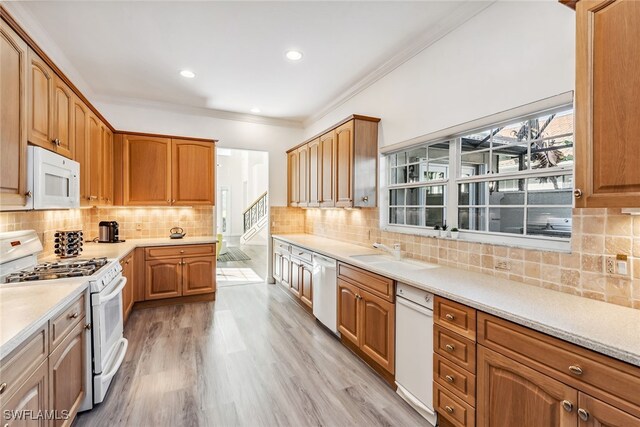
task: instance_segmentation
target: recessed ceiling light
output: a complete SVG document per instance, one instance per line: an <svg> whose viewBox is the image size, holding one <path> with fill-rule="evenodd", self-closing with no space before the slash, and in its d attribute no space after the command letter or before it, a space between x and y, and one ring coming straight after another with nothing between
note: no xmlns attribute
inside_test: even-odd
<svg viewBox="0 0 640 427"><path fill-rule="evenodd" d="M256 114L261 112L261 110L259 108L255 107L250 110L252 113L256 113Z"/></svg>
<svg viewBox="0 0 640 427"><path fill-rule="evenodd" d="M195 73L189 70L181 70L180 73L180 75L186 78L193 78L195 77Z"/></svg>
<svg viewBox="0 0 640 427"><path fill-rule="evenodd" d="M303 56L302 52L295 50L290 50L286 52L286 55L287 59L294 61L296 61L301 60Z"/></svg>

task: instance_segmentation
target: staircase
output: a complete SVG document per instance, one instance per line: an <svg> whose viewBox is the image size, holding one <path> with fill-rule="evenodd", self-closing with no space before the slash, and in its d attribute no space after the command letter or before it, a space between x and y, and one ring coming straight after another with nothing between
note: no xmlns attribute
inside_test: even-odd
<svg viewBox="0 0 640 427"><path fill-rule="evenodd" d="M244 232L240 239L240 244L251 244L251 241L255 239L266 226L268 221L268 192L265 192L254 201L243 213Z"/></svg>

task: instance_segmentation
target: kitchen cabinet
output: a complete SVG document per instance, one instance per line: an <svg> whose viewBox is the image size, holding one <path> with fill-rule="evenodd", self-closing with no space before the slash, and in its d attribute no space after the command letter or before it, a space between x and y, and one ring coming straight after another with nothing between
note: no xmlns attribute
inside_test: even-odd
<svg viewBox="0 0 640 427"><path fill-rule="evenodd" d="M292 257L291 260L291 279L289 282L289 289L293 294L296 298L300 298L301 290L301 279L300 274L301 266L301 262L299 259Z"/></svg>
<svg viewBox="0 0 640 427"><path fill-rule="evenodd" d="M89 111L85 104L76 96L73 101L72 124L72 136L74 147L74 154L73 159L79 163L80 167L80 202L82 206L90 205L89 193L90 185L90 179L91 171L89 165L89 136L88 131Z"/></svg>
<svg viewBox="0 0 640 427"><path fill-rule="evenodd" d="M103 159L102 162L103 166L102 171L102 188L101 205L114 205L114 157L113 134L107 126L101 123L102 149L103 147L102 155Z"/></svg>
<svg viewBox="0 0 640 427"><path fill-rule="evenodd" d="M215 294L216 286L215 280L216 266L215 249L214 245L185 245L183 246L172 246L145 248L145 301L181 297L188 297L206 294Z"/></svg>
<svg viewBox="0 0 640 427"><path fill-rule="evenodd" d="M352 344L351 348L376 370L385 373L387 381L392 381L395 370L395 319L394 284L392 280L346 264L338 263L338 329L342 335L343 342L347 341Z"/></svg>
<svg viewBox="0 0 640 427"><path fill-rule="evenodd" d="M54 149L57 153L69 158L73 158L74 151L73 136L73 121L74 101L75 95L67 85L58 76L54 75L53 94L53 117L52 121L53 127L52 138L54 145Z"/></svg>
<svg viewBox="0 0 640 427"><path fill-rule="evenodd" d="M94 114L89 114L88 119L88 129L87 133L88 137L88 170L89 174L88 181L88 199L89 205L96 206L102 203L104 189L102 184L104 163L103 164L104 153L101 123L99 119Z"/></svg>
<svg viewBox="0 0 640 427"><path fill-rule="evenodd" d="M640 175L637 171L637 166L640 161L640 145L636 136L640 133L640 83L637 72L640 67L638 44L640 37L640 3L634 0L582 0L576 3L576 79L575 106L575 185L576 207L640 207Z"/></svg>
<svg viewBox="0 0 640 427"><path fill-rule="evenodd" d="M29 411L35 415L49 409L49 389L48 383L49 379L48 366L48 360L45 360L18 389L18 390L1 405L1 412L4 417L5 411L24 411L23 414ZM49 425L44 416L43 418L26 421L3 424L10 426L14 425L46 427Z"/></svg>
<svg viewBox="0 0 640 427"><path fill-rule="evenodd" d="M4 21L0 19L0 50L2 57L0 64L0 94L0 112L0 153L0 205L19 208L27 204L27 111L27 76L31 69L28 46Z"/></svg>
<svg viewBox="0 0 640 427"><path fill-rule="evenodd" d="M30 143L44 148L49 150L53 149L53 141L51 137L53 130L53 104L52 100L54 81L55 77L53 72L50 68L31 48L28 52L29 63L28 78L28 139Z"/></svg>
<svg viewBox="0 0 640 427"><path fill-rule="evenodd" d="M215 201L214 197L215 163L215 148L214 141L201 141L154 136L125 134L118 138L116 144L116 157L122 159L121 164L116 164L116 182L121 184L116 185L116 204L164 206L175 205L213 205Z"/></svg>
<svg viewBox="0 0 640 427"><path fill-rule="evenodd" d="M300 284L300 299L304 304L310 308L312 308L313 304L313 279L312 281L313 273L313 268L312 264L302 262L300 266L299 276Z"/></svg>
<svg viewBox="0 0 640 427"><path fill-rule="evenodd" d="M134 291L136 286L137 279L135 269L135 251L132 251L124 257L120 262L123 276L128 280L122 292L123 306L123 317L125 324L131 312L135 301Z"/></svg>
<svg viewBox="0 0 640 427"><path fill-rule="evenodd" d="M305 308L311 309L313 305L313 276L312 253L308 250L290 245L287 243L273 238L273 249L274 253L273 264L273 275L276 282L280 284L290 292L296 300L302 303Z"/></svg>
<svg viewBox="0 0 640 427"><path fill-rule="evenodd" d="M51 354L49 360L50 408L58 412L69 411L69 420L57 419L52 422L52 426L71 426L86 392L84 385L85 365L85 346L87 345L85 337L85 322L81 319L63 341Z"/></svg>
<svg viewBox="0 0 640 427"><path fill-rule="evenodd" d="M289 150L289 205L307 207L375 207L377 203L377 167L378 155L377 144L379 119L370 117L353 115L317 136Z"/></svg>

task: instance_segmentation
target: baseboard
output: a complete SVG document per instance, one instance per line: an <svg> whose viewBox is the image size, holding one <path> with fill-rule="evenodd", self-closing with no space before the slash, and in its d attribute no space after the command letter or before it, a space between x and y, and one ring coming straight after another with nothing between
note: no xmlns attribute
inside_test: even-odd
<svg viewBox="0 0 640 427"><path fill-rule="evenodd" d="M362 360L375 372L395 391L397 387L395 380L395 376L390 373L362 351L359 347L343 336L341 336L340 341L350 350L358 357Z"/></svg>
<svg viewBox="0 0 640 427"><path fill-rule="evenodd" d="M133 310L140 309L152 308L162 306L172 305L179 304L200 302L211 301L215 301L215 292L211 293L172 298L161 299L136 302L133 307Z"/></svg>

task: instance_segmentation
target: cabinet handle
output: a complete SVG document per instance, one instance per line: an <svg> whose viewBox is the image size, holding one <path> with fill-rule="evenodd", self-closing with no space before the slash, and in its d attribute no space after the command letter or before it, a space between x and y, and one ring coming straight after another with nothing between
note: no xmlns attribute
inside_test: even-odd
<svg viewBox="0 0 640 427"><path fill-rule="evenodd" d="M361 198L362 202L368 203L367 202L369 201L369 197L368 196L364 196Z"/></svg>
<svg viewBox="0 0 640 427"><path fill-rule="evenodd" d="M91 323L87 323L85 326L86 331L87 330L90 330L92 326L92 324Z"/></svg>
<svg viewBox="0 0 640 427"><path fill-rule="evenodd" d="M171 204L172 202L172 204L176 202L176 199L172 199Z"/></svg>
<svg viewBox="0 0 640 427"><path fill-rule="evenodd" d="M96 196L90 195L92 196L90 196L86 199L91 200L95 200L99 198Z"/></svg>
<svg viewBox="0 0 640 427"><path fill-rule="evenodd" d="M0 394L4 393L4 391L5 391L7 387L7 383L4 383L0 384Z"/></svg>
<svg viewBox="0 0 640 427"><path fill-rule="evenodd" d="M583 371L581 367L576 365L572 365L568 368L571 373L575 375L582 375L583 373Z"/></svg>
<svg viewBox="0 0 640 427"><path fill-rule="evenodd" d="M588 421L590 415L588 411L584 409L580 408L577 410L579 418L583 421Z"/></svg>
<svg viewBox="0 0 640 427"><path fill-rule="evenodd" d="M169 199L167 199L167 203L171 204L171 200Z"/></svg>
<svg viewBox="0 0 640 427"><path fill-rule="evenodd" d="M568 412L572 412L573 407L573 403L567 400L563 400L562 402L562 406L564 410Z"/></svg>
<svg viewBox="0 0 640 427"><path fill-rule="evenodd" d="M449 413L453 413L454 412L454 408L450 406L445 406L445 410Z"/></svg>
<svg viewBox="0 0 640 427"><path fill-rule="evenodd" d="M446 350L450 352L453 352L455 350L455 346L450 344L446 344L445 347Z"/></svg>
<svg viewBox="0 0 640 427"><path fill-rule="evenodd" d="M184 250L180 250L180 252L181 254L185 252Z"/></svg>
<svg viewBox="0 0 640 427"><path fill-rule="evenodd" d="M455 379L454 377L450 375L446 375L445 377L446 381L450 383L454 383Z"/></svg>
<svg viewBox="0 0 640 427"><path fill-rule="evenodd" d="M579 189L575 189L573 193L575 198L581 198L582 196L582 191Z"/></svg>
<svg viewBox="0 0 640 427"><path fill-rule="evenodd" d="M453 314L447 313L445 316L446 319L452 321L456 318L455 317Z"/></svg>
<svg viewBox="0 0 640 427"><path fill-rule="evenodd" d="M32 191L30 190L26 192L25 195L27 198L31 198L32 196Z"/></svg>
<svg viewBox="0 0 640 427"><path fill-rule="evenodd" d="M60 146L61 145L61 141L57 138L53 140L52 139L52 143L56 145L56 146Z"/></svg>
<svg viewBox="0 0 640 427"><path fill-rule="evenodd" d="M128 260L124 263L128 265L129 264L129 260Z"/></svg>
<svg viewBox="0 0 640 427"><path fill-rule="evenodd" d="M71 319L75 319L79 317L79 313L77 312L74 313L69 315L70 320Z"/></svg>

